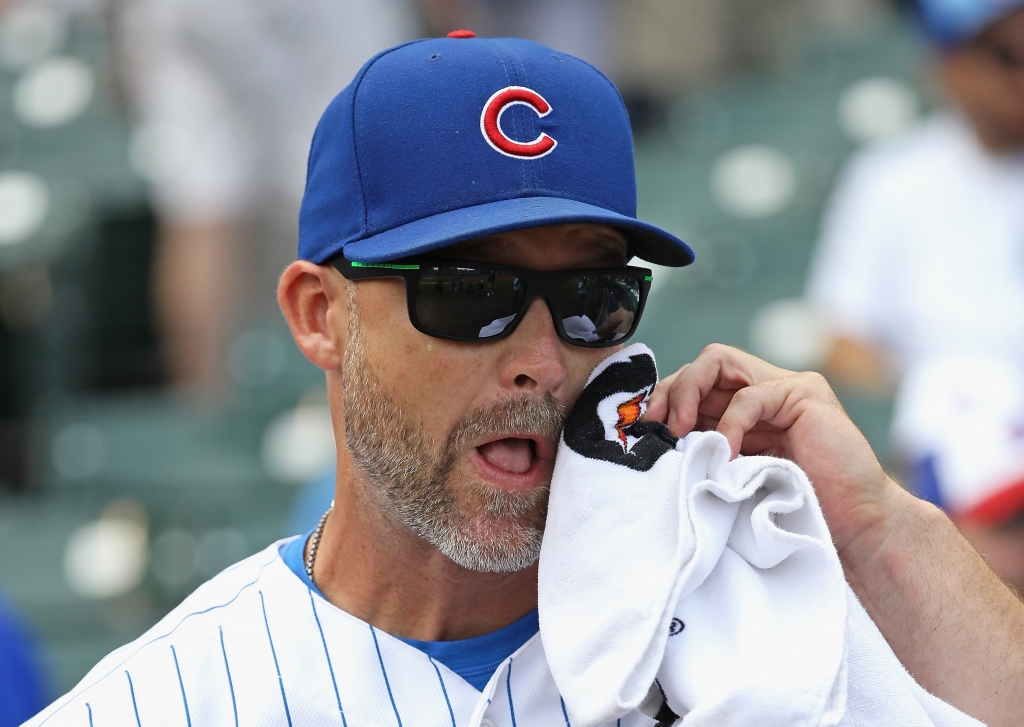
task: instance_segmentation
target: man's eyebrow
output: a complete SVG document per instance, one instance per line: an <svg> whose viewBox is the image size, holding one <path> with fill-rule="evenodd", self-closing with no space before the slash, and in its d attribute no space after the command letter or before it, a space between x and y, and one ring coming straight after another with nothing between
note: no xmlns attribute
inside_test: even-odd
<svg viewBox="0 0 1024 727"><path fill-rule="evenodd" d="M591 261L597 266L621 266L626 264L629 256L627 248L617 239L611 236L599 235L594 237L586 252L586 260Z"/></svg>

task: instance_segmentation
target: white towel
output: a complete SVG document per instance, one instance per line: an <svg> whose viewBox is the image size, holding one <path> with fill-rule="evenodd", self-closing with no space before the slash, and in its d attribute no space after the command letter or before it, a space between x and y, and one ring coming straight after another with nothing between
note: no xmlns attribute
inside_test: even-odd
<svg viewBox="0 0 1024 727"><path fill-rule="evenodd" d="M639 708L650 713L666 705L688 725L932 725L954 727L981 724L925 692L905 671L847 585L813 489L803 472L790 461L767 457L743 457L730 461L728 442L718 432L694 433L676 441L662 424L636 423L658 378L652 353L637 343L603 361L592 374L567 423L557 457L539 569L540 632L551 671L574 727L594 727Z"/></svg>

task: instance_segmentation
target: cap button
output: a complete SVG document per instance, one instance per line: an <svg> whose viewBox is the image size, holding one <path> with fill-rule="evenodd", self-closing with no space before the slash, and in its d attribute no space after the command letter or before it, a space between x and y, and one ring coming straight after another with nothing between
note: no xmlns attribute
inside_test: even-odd
<svg viewBox="0 0 1024 727"><path fill-rule="evenodd" d="M451 38L462 39L467 38L474 38L477 36L473 31L464 29L460 29L458 30L454 30L448 33L446 37Z"/></svg>

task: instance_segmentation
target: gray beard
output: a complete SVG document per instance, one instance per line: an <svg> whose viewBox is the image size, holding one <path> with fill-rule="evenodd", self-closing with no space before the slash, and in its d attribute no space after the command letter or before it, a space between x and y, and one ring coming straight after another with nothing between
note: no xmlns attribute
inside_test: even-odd
<svg viewBox="0 0 1024 727"><path fill-rule="evenodd" d="M467 569L482 572L514 572L531 566L539 556L547 508L549 482L526 493L501 490L454 470L459 459L472 442L500 438L514 434L533 433L557 441L566 417L562 406L550 393L541 399L527 395L511 395L489 406L469 412L438 447L424 434L425 425L406 416L373 373L366 360L354 287L350 282L346 288L350 313L349 333L343 367L344 422L348 447L354 464L366 478L372 499L455 563Z"/></svg>

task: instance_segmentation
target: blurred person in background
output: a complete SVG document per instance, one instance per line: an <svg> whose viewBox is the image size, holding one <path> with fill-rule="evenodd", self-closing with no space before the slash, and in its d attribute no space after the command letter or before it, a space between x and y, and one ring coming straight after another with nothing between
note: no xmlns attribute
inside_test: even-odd
<svg viewBox="0 0 1024 727"><path fill-rule="evenodd" d="M16 727L42 709L48 702L34 644L15 613L0 595L0 727Z"/></svg>
<svg viewBox="0 0 1024 727"><path fill-rule="evenodd" d="M918 12L936 53L937 72L949 105L903 137L856 155L841 178L824 223L823 236L809 275L808 296L828 321L836 336L825 368L834 381L875 392L887 392L901 375L909 374L908 385L922 375L930 381L938 366L947 378L923 396L902 392L897 401L895 436L911 467L914 490L951 511L976 545L989 556L1002 577L1024 586L1024 529L1013 524L1024 502L1012 496L1015 478L990 463L1012 457L1015 447L1008 444L996 459L948 432L964 429L956 424L958 415L975 422L989 414L983 429L993 433L990 448L1021 426L1004 414L976 403L985 393L960 391L949 382L950 361L984 359L1024 373L1024 3L1020 0L919 0ZM975 509L994 497L1001 503L997 516L978 518ZM948 409L946 434L925 414L938 406ZM952 378L968 382L977 366L969 362ZM1024 451L1008 467L1024 465ZM948 494L971 489L965 499ZM962 475L963 462L974 475Z"/></svg>
<svg viewBox="0 0 1024 727"><path fill-rule="evenodd" d="M133 155L150 181L160 224L153 283L155 307L168 371L178 387L198 395L213 393L222 375L224 350L231 332L250 318L276 314L276 279L295 254L295 220L303 187L308 140L323 109L369 55L416 35L416 13L411 0L306 0L281 4L248 0L138 0L125 10L126 67L142 125Z"/></svg>
<svg viewBox="0 0 1024 727"><path fill-rule="evenodd" d="M619 75L619 10L624 0L419 0L431 26L442 35L455 28L472 28L482 37L520 37L530 39L587 61L614 79Z"/></svg>
<svg viewBox="0 0 1024 727"><path fill-rule="evenodd" d="M993 569L1006 581L1024 593L1024 370L1019 362L979 352L961 352L942 355L916 364L907 371L899 388L892 431L899 450L910 464L910 479L918 495L948 511L964 533L986 557Z"/></svg>

